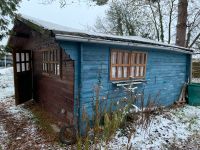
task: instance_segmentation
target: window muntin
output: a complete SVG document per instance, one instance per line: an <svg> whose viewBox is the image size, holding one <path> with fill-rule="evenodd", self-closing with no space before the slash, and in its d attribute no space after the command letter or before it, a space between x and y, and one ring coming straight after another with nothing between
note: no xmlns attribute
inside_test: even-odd
<svg viewBox="0 0 200 150"><path fill-rule="evenodd" d="M60 73L60 69L59 56L60 56L59 54L59 50L46 50L48 51L43 51L42 54L42 60L43 58L42 65L42 71L45 73L53 75L58 75L59 77Z"/></svg>
<svg viewBox="0 0 200 150"><path fill-rule="evenodd" d="M16 59L15 57L16 61L16 71L19 72L25 72L30 70L31 63L30 56L30 52L17 52L16 55Z"/></svg>
<svg viewBox="0 0 200 150"><path fill-rule="evenodd" d="M112 50L111 53L111 60L110 79L113 80L126 80L130 78L144 78L146 73L146 64L147 54L142 52L134 52L118 50Z"/></svg>

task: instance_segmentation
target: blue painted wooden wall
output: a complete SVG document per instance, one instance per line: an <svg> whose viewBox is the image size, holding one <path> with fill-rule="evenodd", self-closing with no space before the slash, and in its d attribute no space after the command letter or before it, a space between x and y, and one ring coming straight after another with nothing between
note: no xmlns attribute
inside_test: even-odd
<svg viewBox="0 0 200 150"><path fill-rule="evenodd" d="M161 50L157 49L153 49L142 47L131 47L117 46L98 44L85 43L61 42L60 40L60 44L71 57L71 58L75 60L75 98L79 93L81 98L79 98L81 106L84 107L87 113L91 115L92 111L92 107L91 103L95 95L93 90L95 86L98 82L98 78L101 78L101 88L100 97L102 98L108 95L116 96L118 98L126 95L122 92L114 92L117 87L111 83L110 78L110 49L114 48L118 49L134 51L142 51L147 52L147 62L146 79L147 83L141 86L140 86L139 90L144 90L146 102L149 96L153 99L157 99L160 104L167 106L173 104L178 98L180 94L183 84L188 81L189 76L190 62L190 55L181 53Z"/></svg>

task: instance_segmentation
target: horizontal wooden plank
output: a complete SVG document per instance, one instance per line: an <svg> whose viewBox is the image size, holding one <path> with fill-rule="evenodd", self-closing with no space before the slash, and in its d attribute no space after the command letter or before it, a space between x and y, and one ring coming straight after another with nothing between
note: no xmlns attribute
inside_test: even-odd
<svg viewBox="0 0 200 150"><path fill-rule="evenodd" d="M149 95L156 96L160 91L159 101L164 105L169 105L173 103L178 97L180 93L183 83L187 81L187 78L189 71L187 66L189 55L185 54L155 50L148 50L147 61L147 69L146 76L145 80L147 80L147 84L138 88L138 92L143 90L144 88L145 92L145 100L146 102ZM92 88L98 80L98 73L99 67L102 64L104 72L101 77L102 88L100 95L100 97L110 94L109 98L113 97L113 99L119 99L124 97L124 93L122 88L118 88L120 89L117 94L112 94L117 87L111 83L110 78L110 66L109 68L110 62L110 54L109 47L104 47L104 50L102 50L103 47L98 48L98 46L96 45L89 44L83 48L83 58L81 70L82 70L81 79L82 83L81 94L81 99L82 105L86 105L88 108L92 107L91 104L95 94Z"/></svg>

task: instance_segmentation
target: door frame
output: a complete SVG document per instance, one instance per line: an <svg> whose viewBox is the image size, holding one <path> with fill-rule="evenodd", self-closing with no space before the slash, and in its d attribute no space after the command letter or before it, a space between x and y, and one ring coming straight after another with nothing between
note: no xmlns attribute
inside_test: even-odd
<svg viewBox="0 0 200 150"><path fill-rule="evenodd" d="M14 49L12 50L13 60L13 66L14 80L15 96L15 104L18 105L23 103L27 101L29 101L27 100L21 101L20 98L20 94L18 81L18 77L19 73L20 73L24 72L22 70L22 64L23 62L25 64L24 68L25 66L25 71L27 71L27 69L26 63L29 63L29 69L28 71L30 71L31 79L31 88L30 86L31 90L31 98L28 100L34 99L33 98L33 68L32 59L33 61L32 56L32 52L31 50L27 50L21 49L23 50L18 49ZM20 61L18 62L17 62L16 58L17 53L25 53L24 54L24 61L21 61L21 54L19 56ZM17 71L17 64L19 63L20 65L20 72ZM29 59L27 62L25 54L28 53L29 55Z"/></svg>

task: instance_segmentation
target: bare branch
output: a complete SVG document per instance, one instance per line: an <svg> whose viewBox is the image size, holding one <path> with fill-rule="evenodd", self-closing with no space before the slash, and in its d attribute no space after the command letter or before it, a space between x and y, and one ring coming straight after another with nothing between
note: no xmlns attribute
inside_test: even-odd
<svg viewBox="0 0 200 150"><path fill-rule="evenodd" d="M195 38L191 44L190 44L189 48L191 48L196 42L199 38L200 36L200 32Z"/></svg>

